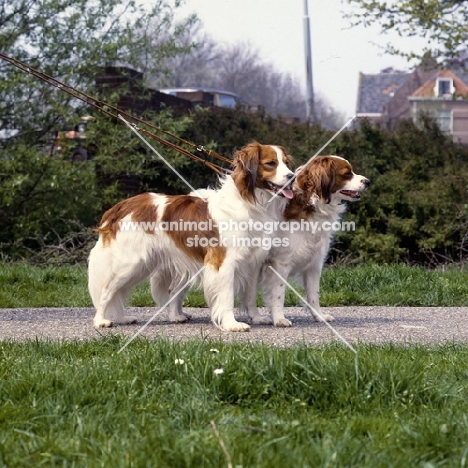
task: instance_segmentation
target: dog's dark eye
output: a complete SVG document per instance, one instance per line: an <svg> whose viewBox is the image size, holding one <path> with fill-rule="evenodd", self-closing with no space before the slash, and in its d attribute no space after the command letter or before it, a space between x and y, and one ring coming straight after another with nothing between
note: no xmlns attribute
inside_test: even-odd
<svg viewBox="0 0 468 468"><path fill-rule="evenodd" d="M277 162L275 161L270 161L266 163L267 165L271 167L275 167L277 166Z"/></svg>

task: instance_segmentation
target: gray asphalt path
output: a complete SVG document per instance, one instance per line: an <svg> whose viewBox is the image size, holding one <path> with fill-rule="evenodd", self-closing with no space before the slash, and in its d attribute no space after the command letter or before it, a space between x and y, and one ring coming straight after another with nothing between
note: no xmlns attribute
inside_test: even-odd
<svg viewBox="0 0 468 468"><path fill-rule="evenodd" d="M344 307L322 308L323 313L332 314L336 320L331 323L336 334L325 324L316 322L300 308L287 308L285 315L294 322L292 328L275 328L271 326L252 326L251 331L246 333L229 333L220 331L211 324L208 309L187 308L183 310L194 315L191 320L184 324L174 324L167 322L167 312L161 313L141 332L141 336L152 338L162 336L175 340L204 337L223 340L227 342L244 341L263 343L279 346L288 346L298 343L320 344L338 341L342 338L352 344L359 341L371 343L423 343L468 342L468 307L435 307L431 308L393 307L375 307ZM158 312L158 308L129 308L127 313L140 317L137 324L97 330L92 325L94 310L90 308L48 308L34 309L0 309L0 340L25 340L32 339L69 340L86 340L108 335L124 335L130 337L136 333Z"/></svg>

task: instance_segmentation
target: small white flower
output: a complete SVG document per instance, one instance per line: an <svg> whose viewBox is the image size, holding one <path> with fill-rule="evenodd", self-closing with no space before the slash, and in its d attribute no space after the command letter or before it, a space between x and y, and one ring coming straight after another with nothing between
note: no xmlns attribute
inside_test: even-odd
<svg viewBox="0 0 468 468"><path fill-rule="evenodd" d="M182 365L184 364L184 360L182 359L175 359L175 364L178 365Z"/></svg>
<svg viewBox="0 0 468 468"><path fill-rule="evenodd" d="M217 375L223 374L224 372L225 371L221 368L217 368L219 369L215 369L214 372Z"/></svg>
<svg viewBox="0 0 468 468"><path fill-rule="evenodd" d="M219 350L214 348L211 348L210 351L212 353L219 353Z"/></svg>

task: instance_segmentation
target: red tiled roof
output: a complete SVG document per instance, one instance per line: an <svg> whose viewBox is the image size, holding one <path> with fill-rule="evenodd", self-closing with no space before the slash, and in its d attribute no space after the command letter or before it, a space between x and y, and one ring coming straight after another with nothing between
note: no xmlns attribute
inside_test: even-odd
<svg viewBox="0 0 468 468"><path fill-rule="evenodd" d="M433 78L427 81L419 88L412 93L410 97L425 97L430 98L437 97L434 93L434 89L438 78L452 78L455 91L455 95L468 96L468 86L456 75L452 71L448 70L437 71Z"/></svg>

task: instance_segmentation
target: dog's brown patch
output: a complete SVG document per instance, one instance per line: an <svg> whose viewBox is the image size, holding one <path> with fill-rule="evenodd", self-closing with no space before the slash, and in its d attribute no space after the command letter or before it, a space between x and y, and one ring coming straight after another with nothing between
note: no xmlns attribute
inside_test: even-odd
<svg viewBox="0 0 468 468"><path fill-rule="evenodd" d="M120 202L105 212L97 229L97 231L102 238L104 246L108 246L113 239L115 239L116 235L119 230L119 222L123 220L126 216L131 215L132 222L148 222L157 221L157 208L153 201L153 196L149 193L144 193Z"/></svg>
<svg viewBox="0 0 468 468"><path fill-rule="evenodd" d="M293 199L289 201L284 213L284 217L286 221L306 219L315 212L315 207L309 203L309 199L305 192L299 191L295 191Z"/></svg>
<svg viewBox="0 0 468 468"><path fill-rule="evenodd" d="M186 255L206 265L210 264L217 270L221 267L226 255L226 248L220 244L220 238L218 229L214 225L208 210L208 205L202 198L191 196L170 196L166 205L162 220L169 227L171 222L176 224L181 221L188 227L190 222L196 223L196 229L180 230L168 230L167 232L178 248L182 250ZM188 245L189 238L194 239L198 235L198 245ZM199 245L202 241L203 246ZM206 246L204 242L209 243Z"/></svg>
<svg viewBox="0 0 468 468"><path fill-rule="evenodd" d="M208 209L208 204L199 197L183 195L179 196L168 196L161 219L161 226L165 228L165 233L173 240L176 246L184 252L187 256L205 264L209 264L218 270L224 261L226 254L226 248L220 245L219 231L213 224ZM119 224L125 217L130 216L131 221L137 223L158 223L157 206L154 201L154 196L148 192L120 202L104 213L97 231L102 238L104 247L108 246L115 238L120 228ZM198 237L199 245L188 245L188 239ZM208 241L212 240L212 245L201 246L199 241L203 238ZM144 230L148 234L155 234L153 230L147 225ZM191 229L190 222L195 224L196 229ZM203 229L203 222L208 229Z"/></svg>
<svg viewBox="0 0 468 468"><path fill-rule="evenodd" d="M254 204L255 198L254 192L257 182L257 174L258 170L261 144L254 142L235 152L234 156L232 178L242 198Z"/></svg>

